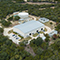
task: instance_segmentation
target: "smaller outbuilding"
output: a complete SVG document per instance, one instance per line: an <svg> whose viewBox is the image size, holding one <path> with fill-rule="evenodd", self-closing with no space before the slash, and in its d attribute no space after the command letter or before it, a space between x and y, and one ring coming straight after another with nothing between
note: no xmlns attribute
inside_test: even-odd
<svg viewBox="0 0 60 60"><path fill-rule="evenodd" d="M55 30L54 30L50 32L49 35L51 37L55 34L59 33Z"/></svg>
<svg viewBox="0 0 60 60"><path fill-rule="evenodd" d="M45 34L40 34L40 36L44 42L44 40L47 38L43 35Z"/></svg>
<svg viewBox="0 0 60 60"><path fill-rule="evenodd" d="M44 36L42 37L41 37L43 41L47 38Z"/></svg>
<svg viewBox="0 0 60 60"><path fill-rule="evenodd" d="M30 20L30 18L28 16L27 18L21 19L19 19L19 22L23 22L22 21L26 22Z"/></svg>
<svg viewBox="0 0 60 60"><path fill-rule="evenodd" d="M30 18L28 13L24 12L21 12L17 15L20 17L19 21L20 23L29 21L31 18Z"/></svg>
<svg viewBox="0 0 60 60"><path fill-rule="evenodd" d="M21 12L17 15L22 19L28 18L29 14L25 12Z"/></svg>
<svg viewBox="0 0 60 60"><path fill-rule="evenodd" d="M40 18L39 20L40 22L45 23L49 21L49 19L42 17L44 18Z"/></svg>

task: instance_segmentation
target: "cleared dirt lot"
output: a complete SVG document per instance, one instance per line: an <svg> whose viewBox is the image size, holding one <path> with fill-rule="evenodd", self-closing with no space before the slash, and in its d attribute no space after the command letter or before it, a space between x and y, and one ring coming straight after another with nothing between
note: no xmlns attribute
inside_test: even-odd
<svg viewBox="0 0 60 60"><path fill-rule="evenodd" d="M35 2L37 3L33 2L28 2L24 3L21 4L35 4L39 5L48 4L53 4L55 3L43 2Z"/></svg>
<svg viewBox="0 0 60 60"><path fill-rule="evenodd" d="M25 50L34 56L36 56L36 55L30 45L27 45L25 48Z"/></svg>

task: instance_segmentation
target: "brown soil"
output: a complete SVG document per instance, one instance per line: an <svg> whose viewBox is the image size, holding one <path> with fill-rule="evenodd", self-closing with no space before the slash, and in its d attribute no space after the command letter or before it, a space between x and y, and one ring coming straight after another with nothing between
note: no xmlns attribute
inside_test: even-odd
<svg viewBox="0 0 60 60"><path fill-rule="evenodd" d="M36 56L36 55L30 45L27 45L25 48L25 50L31 54L31 55Z"/></svg>

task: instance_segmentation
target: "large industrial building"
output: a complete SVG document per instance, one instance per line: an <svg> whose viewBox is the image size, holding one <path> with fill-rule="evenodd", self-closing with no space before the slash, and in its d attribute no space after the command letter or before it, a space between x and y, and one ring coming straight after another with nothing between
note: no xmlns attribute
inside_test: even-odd
<svg viewBox="0 0 60 60"><path fill-rule="evenodd" d="M43 24L38 21L32 20L33 21L29 21L25 23L18 25L17 25L13 27L13 31L16 32L25 38L31 35L40 31L44 29L44 24Z"/></svg>

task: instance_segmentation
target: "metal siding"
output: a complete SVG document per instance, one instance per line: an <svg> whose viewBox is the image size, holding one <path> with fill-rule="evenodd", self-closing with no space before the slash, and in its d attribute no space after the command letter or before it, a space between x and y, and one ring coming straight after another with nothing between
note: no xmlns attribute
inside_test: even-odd
<svg viewBox="0 0 60 60"><path fill-rule="evenodd" d="M13 26L18 29L24 33L27 33L35 30L40 28L44 26L45 25L37 21L32 20L32 21L27 22L19 25Z"/></svg>

